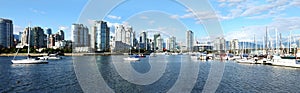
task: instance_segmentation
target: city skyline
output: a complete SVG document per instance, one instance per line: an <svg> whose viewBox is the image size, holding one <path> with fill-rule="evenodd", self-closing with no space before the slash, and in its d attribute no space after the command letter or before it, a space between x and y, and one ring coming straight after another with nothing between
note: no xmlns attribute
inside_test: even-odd
<svg viewBox="0 0 300 93"><path fill-rule="evenodd" d="M253 35L257 35L257 37L262 37L265 34L260 32L265 30L266 25L270 28L270 33L274 33L274 29L278 27L278 32L283 34L283 37L288 36L290 29L293 34L299 34L299 28L300 14L298 11L300 4L298 0L276 0L254 1L232 0L209 0L219 19L224 32L225 38L226 40L239 39L252 40ZM163 1L155 2L151 1L139 2L134 0L130 0L118 6L109 13L103 20L109 22L108 25L127 23L133 26L139 32L150 29L161 30L167 33L171 33L176 32L183 33L187 30L193 30L197 38L207 37L207 33L199 22L190 11L190 10L175 2L169 1ZM77 20L81 12L88 0L76 1L59 1L55 0L51 1L25 1L20 0L16 1L5 1L6 4L0 7L1 18L6 18L14 21L14 32L15 34L25 29L30 22L34 26L38 26L46 28L50 28L54 31L60 30L64 30L67 34L71 34L71 27L72 23L77 23ZM176 22L185 24L186 28L183 26L176 26L179 24L171 24L171 27L166 25L162 25L158 23L166 24L167 22L172 23ZM202 18L209 17L209 14L201 11L194 11L204 16ZM175 34L172 36L178 37L178 41L184 41L183 38ZM165 17L169 17L164 22L158 21ZM90 19L91 20L101 20L100 18ZM70 40L71 36L67 36L66 39ZM136 24L134 23L145 23L142 25ZM156 7L150 6L157 3ZM163 17L153 18L158 15ZM171 19L175 19L175 22L168 22L173 20ZM149 3L149 6L145 5L144 3ZM173 7L164 7L165 5L171 6ZM6 9L10 9L12 11L7 11ZM85 24L90 28L89 24ZM21 6L23 5L30 5L28 6ZM71 4L74 7L70 7ZM111 30L112 33L115 30ZM150 28L144 27L149 26ZM260 38L256 40L261 40ZM126 11L131 10L133 11Z"/></svg>

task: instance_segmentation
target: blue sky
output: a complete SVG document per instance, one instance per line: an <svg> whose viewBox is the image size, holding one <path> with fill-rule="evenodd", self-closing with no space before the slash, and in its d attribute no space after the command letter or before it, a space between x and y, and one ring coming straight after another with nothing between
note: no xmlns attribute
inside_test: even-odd
<svg viewBox="0 0 300 93"><path fill-rule="evenodd" d="M209 0L209 1L213 8L215 13L219 20L223 29L226 40L237 39L251 41L254 35L261 40L267 25L268 27L272 38L275 36L275 29L277 29L278 33L282 33L283 37L287 37L290 30L295 36L299 34L300 24L300 0ZM133 26L133 29L138 33L142 31L153 30L158 30L176 37L183 42L185 37L185 31L190 30L194 31L196 38L201 39L207 38L208 34L201 23L201 21L211 17L212 14L204 11L190 11L189 7L185 7L181 4L172 0L142 0L128 0L118 5L109 13L106 16L103 20L108 21L109 25L118 24L125 24ZM23 30L31 21L31 25L36 26L40 26L44 28L49 27L55 32L60 29L65 30L67 39L70 39L70 27L72 23L76 23L83 9L88 2L88 0L43 0L6 0L8 1L1 0L6 3L0 6L0 17L5 18L12 19L14 23L15 33ZM101 20L101 17L93 17L88 20ZM200 15L197 19L194 14ZM195 3L196 5L202 5L198 3ZM87 23L88 26L92 24ZM95 11L96 12L103 12L101 11Z"/></svg>

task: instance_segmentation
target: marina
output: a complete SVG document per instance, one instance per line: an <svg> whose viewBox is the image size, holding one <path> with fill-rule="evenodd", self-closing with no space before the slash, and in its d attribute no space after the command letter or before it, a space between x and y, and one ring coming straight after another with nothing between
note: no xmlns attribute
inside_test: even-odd
<svg viewBox="0 0 300 93"><path fill-rule="evenodd" d="M216 91L217 92L272 92L276 91L281 92L299 92L300 86L294 86L300 84L297 80L300 73L300 69L296 68L284 67L267 65L257 64L240 64L234 61L228 60L207 60L209 61L201 60L194 60L188 55L176 55L172 56L158 55L155 57L148 56L137 61L129 61L132 67L135 70L140 73L147 73L151 68L148 62L167 62L166 71L158 81L150 85L137 85L129 82L119 75L116 68L113 64L121 62L129 62L122 59L127 57L122 55L116 55L112 56L77 56L78 58L85 59L96 59L98 69L109 86L112 89L116 92L142 92L146 93L155 92L167 92L175 83L179 74L182 69L180 65L184 64L189 65L196 65L199 69L196 82L191 91L192 92L199 92L203 90L205 82L206 82L211 68L214 65L225 64L224 72L220 83ZM76 75L74 71L72 57L64 57L64 59L58 60L49 60L49 64L11 64L10 61L13 57L0 57L0 92L68 92L79 93L83 92L76 78ZM93 62L84 62L87 64L91 64Z"/></svg>

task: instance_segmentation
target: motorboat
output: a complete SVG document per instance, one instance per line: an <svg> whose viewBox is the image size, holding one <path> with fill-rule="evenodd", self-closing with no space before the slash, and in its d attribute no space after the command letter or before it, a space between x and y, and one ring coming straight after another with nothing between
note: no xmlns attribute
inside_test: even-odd
<svg viewBox="0 0 300 93"><path fill-rule="evenodd" d="M58 60L62 58L62 57L57 54L48 54L47 56L39 57L37 57L41 59L54 60Z"/></svg>
<svg viewBox="0 0 300 93"><path fill-rule="evenodd" d="M284 59L281 57L277 55L274 55L271 61L271 64L277 66L293 67L295 67L299 68L300 66L300 61L295 59L289 59L291 58L287 59Z"/></svg>
<svg viewBox="0 0 300 93"><path fill-rule="evenodd" d="M139 61L140 59L139 58L131 57L122 58L125 60L128 61Z"/></svg>

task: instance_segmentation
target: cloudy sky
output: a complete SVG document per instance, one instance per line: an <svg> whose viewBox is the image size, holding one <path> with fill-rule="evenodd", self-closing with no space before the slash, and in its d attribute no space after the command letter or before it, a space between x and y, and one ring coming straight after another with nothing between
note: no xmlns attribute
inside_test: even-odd
<svg viewBox="0 0 300 93"><path fill-rule="evenodd" d="M145 0L142 2L139 0L128 0L124 2L114 5L110 12L105 11L106 16L102 17L98 16L89 18L87 21L96 20L103 20L108 21L110 26L114 24L122 24L131 25L136 32L139 33L143 31L148 31L152 33L160 32L167 36L174 36L183 42L185 37L185 33L187 30L191 30L195 33L195 37L198 39L206 38L210 31L203 26L204 21L213 17L217 17L222 27L222 33L218 33L225 35L226 40L237 39L251 41L255 35L259 41L263 38L267 26L271 37L275 37L275 29L277 29L278 33L282 33L283 37L287 37L290 32L294 35L300 34L300 12L298 11L300 8L300 0L209 0L209 3L192 3L196 6L202 7L208 4L210 5L214 11L196 10L191 8L192 5L188 6L178 1L170 0ZM70 34L70 27L72 23L77 23L83 11L91 1L85 0L38 0L10 0L6 1L2 0L5 4L0 5L0 17L5 18L12 19L14 23L15 33L23 31L24 27L28 26L29 22L34 26L39 26L51 28L55 32L60 29L66 30L66 34ZM104 12L100 9L94 8L93 12ZM101 8L100 4L104 4L107 2L103 2L96 6ZM67 39L70 39L70 35L66 35ZM83 23L86 25L90 25L90 23Z"/></svg>

